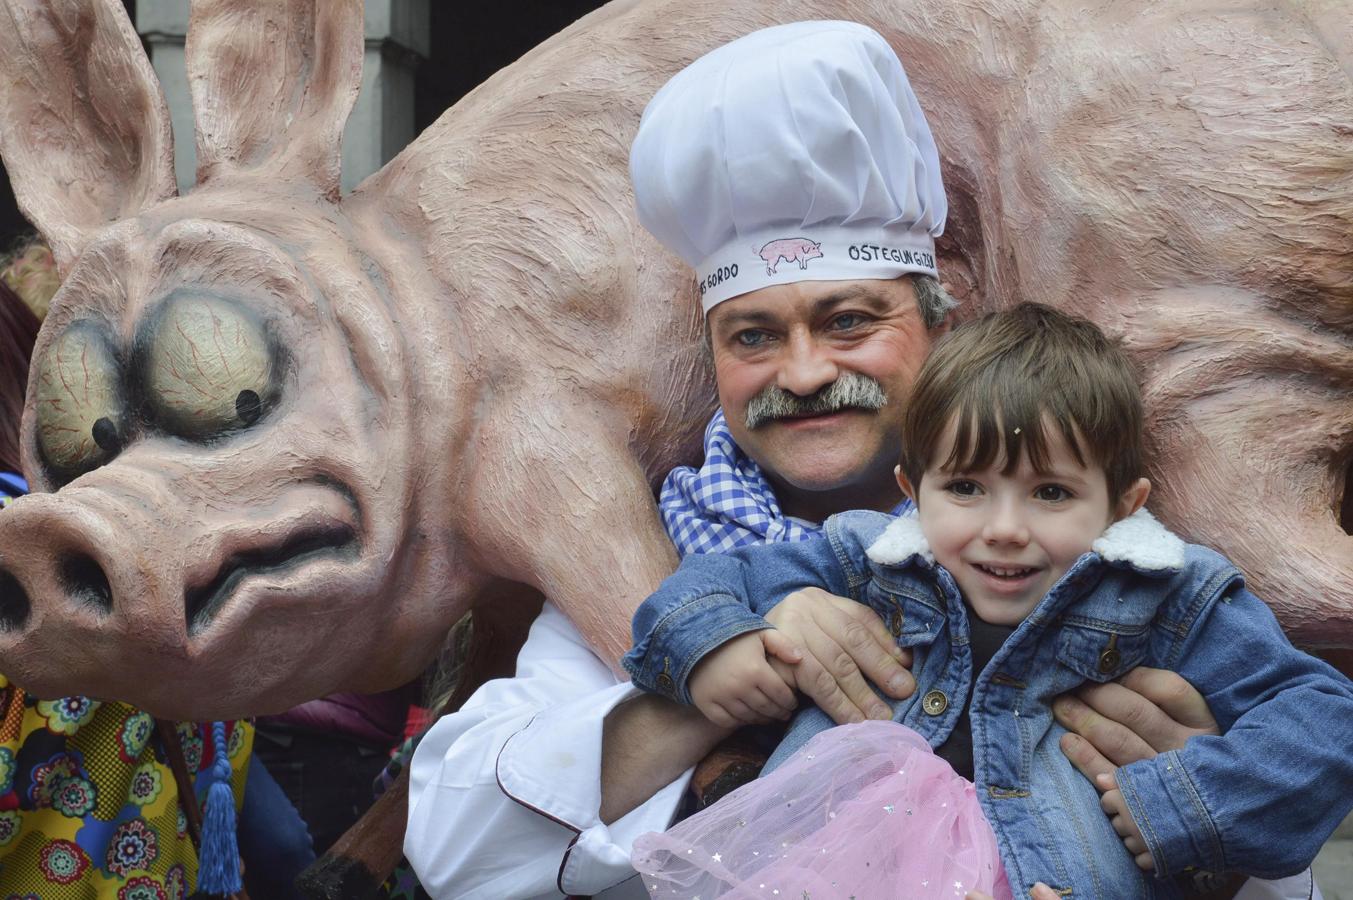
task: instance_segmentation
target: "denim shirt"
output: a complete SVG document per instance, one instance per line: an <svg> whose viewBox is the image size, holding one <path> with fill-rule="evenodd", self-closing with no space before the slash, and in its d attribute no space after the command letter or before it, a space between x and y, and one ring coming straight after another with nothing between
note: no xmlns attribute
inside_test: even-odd
<svg viewBox="0 0 1353 900"><path fill-rule="evenodd" d="M693 555L637 610L633 625L635 645L622 661L639 687L689 704L688 676L705 654L739 634L770 627L761 615L795 589L814 585L870 606L912 656L918 688L910 698L890 703L895 718L939 746L953 729L970 690L975 783L1016 895L1042 880L1068 896L1166 898L1183 896L1174 876L1195 868L1275 878L1303 871L1353 803L1353 684L1329 666L1291 647L1268 608L1245 589L1242 575L1217 552L1182 542L1143 511L1110 527L1051 589L980 673L972 672L966 609L952 576L934 562L915 518L852 511L827 521L824 541L744 547L727 555ZM1051 716L1052 699L1089 681L1108 682L1141 665L1177 670L1204 695L1225 736L1193 737L1184 748L1118 769L1118 785L1155 861L1157 878L1138 869L1100 807L1098 793L1058 749L1064 729ZM770 765L777 764L832 722L820 709L807 707L797 715Z"/></svg>

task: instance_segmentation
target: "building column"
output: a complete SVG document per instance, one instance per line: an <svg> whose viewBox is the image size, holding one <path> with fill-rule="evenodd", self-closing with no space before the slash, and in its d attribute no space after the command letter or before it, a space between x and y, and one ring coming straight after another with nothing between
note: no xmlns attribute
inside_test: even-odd
<svg viewBox="0 0 1353 900"><path fill-rule="evenodd" d="M414 138L414 79L417 65L430 54L430 0L367 0L365 7L365 54L361 89L345 129L343 145L342 188L346 193L396 155ZM195 183L195 149L193 112L186 72L184 47L189 15L188 0L136 0L136 27L149 51L151 61L165 93L174 133L176 175L180 193L186 193Z"/></svg>

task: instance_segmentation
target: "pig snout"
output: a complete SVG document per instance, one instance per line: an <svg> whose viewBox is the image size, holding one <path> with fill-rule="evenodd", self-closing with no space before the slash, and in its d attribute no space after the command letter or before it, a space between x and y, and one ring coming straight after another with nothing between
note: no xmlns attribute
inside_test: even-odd
<svg viewBox="0 0 1353 900"><path fill-rule="evenodd" d="M79 618L104 616L112 611L113 591L103 553L117 541L115 532L107 523L85 511L69 511L51 495L34 495L15 504L0 523L0 629L7 633L23 631L34 617L34 599L59 597L60 612Z"/></svg>
<svg viewBox="0 0 1353 900"><path fill-rule="evenodd" d="M87 507L53 495L31 495L12 504L0 522L0 661L6 674L41 697L65 696L68 677L96 675L83 683L87 686L104 683L97 670L120 654L117 644L130 630L117 614L118 597L155 598L159 593L148 570L119 559L122 536L112 520Z"/></svg>
<svg viewBox="0 0 1353 900"><path fill-rule="evenodd" d="M360 554L361 517L351 494L321 480L280 485L272 498L231 509L215 498L182 497L182 480L115 463L52 494L34 494L16 501L0 520L0 665L13 679L39 696L54 697L76 692L139 700L154 711L160 696L171 697L174 685L230 678L223 674L203 680L203 671L225 671L248 656L238 641L250 631L245 623L261 617L310 620L310 634L323 634L316 618L343 593L344 581ZM139 677L121 675L141 669Z"/></svg>

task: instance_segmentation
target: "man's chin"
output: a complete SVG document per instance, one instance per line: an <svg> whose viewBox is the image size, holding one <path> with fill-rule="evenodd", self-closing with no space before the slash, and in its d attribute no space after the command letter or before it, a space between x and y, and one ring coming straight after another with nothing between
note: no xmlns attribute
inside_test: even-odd
<svg viewBox="0 0 1353 900"><path fill-rule="evenodd" d="M733 436L739 445L761 468L773 482L801 491L819 493L847 489L877 480L884 489L894 487L891 472L898 448L886 445L878 430L877 413L848 409L831 415L794 419L778 419L748 431L737 429Z"/></svg>
<svg viewBox="0 0 1353 900"><path fill-rule="evenodd" d="M762 468L774 483L803 493L828 494L835 492L855 493L863 487L876 486L887 490L895 487L890 471L875 472L856 454L831 448L804 448L785 450L772 455L769 465L762 463Z"/></svg>

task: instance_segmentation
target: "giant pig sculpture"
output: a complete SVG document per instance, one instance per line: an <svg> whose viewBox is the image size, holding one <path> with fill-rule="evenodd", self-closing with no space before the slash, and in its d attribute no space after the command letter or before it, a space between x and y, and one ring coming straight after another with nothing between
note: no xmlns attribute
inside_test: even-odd
<svg viewBox="0 0 1353 900"><path fill-rule="evenodd" d="M627 184L626 153L645 101L678 68L719 43L769 24L807 18L853 18L881 31L904 59L940 146L952 209L940 270L970 312L1034 297L1087 315L1124 337L1146 371L1157 512L1174 527L1233 555L1301 644L1353 646L1353 510L1341 505L1353 452L1353 29L1347 2L1103 3L1015 0L615 0L490 79L348 197L338 196L338 139L359 84L363 14L356 0L201 0L194 2L187 55L197 123L198 187L175 196L167 109L119 0L4 0L0 35L0 149L24 211L52 243L66 280L38 343L23 427L25 467L38 491L0 515L0 668L37 693L117 696L164 715L198 718L271 711L338 688L379 689L417 674L454 621L472 606L488 618L528 611L519 584L553 597L609 660L626 645L629 611L674 563L650 494L668 467L691 458L712 400L691 276L636 225Z"/></svg>

